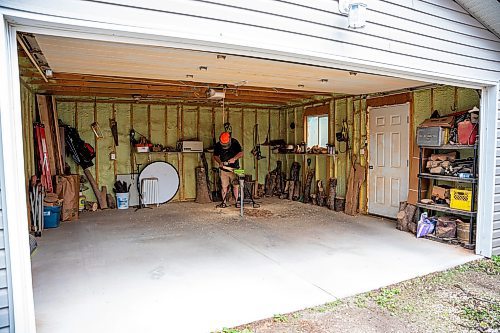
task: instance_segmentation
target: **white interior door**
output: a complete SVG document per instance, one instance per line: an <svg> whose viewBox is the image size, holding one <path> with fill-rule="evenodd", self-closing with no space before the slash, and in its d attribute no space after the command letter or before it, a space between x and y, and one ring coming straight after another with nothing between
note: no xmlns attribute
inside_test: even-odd
<svg viewBox="0 0 500 333"><path fill-rule="evenodd" d="M369 146L369 192L368 209L369 213L388 217L395 218L399 209L399 202L407 200L408 190L409 160L409 103L380 107L369 108L369 131L370 135Z"/></svg>

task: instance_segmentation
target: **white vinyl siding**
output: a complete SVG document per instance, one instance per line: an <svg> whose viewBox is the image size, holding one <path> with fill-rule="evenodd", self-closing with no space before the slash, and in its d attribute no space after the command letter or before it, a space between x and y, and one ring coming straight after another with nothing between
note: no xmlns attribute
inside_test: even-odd
<svg viewBox="0 0 500 333"><path fill-rule="evenodd" d="M500 91L499 89L498 101L497 105L498 109L497 116L497 123L496 162L495 195L494 202L493 225L492 255L500 255Z"/></svg>
<svg viewBox="0 0 500 333"><path fill-rule="evenodd" d="M9 291L8 285L9 281L7 273L7 262L5 244L5 232L3 222L2 213L2 200L0 199L0 332L8 332L9 324L9 304L10 300ZM1 185L0 183L0 197L1 199Z"/></svg>
<svg viewBox="0 0 500 333"><path fill-rule="evenodd" d="M363 30L352 30L347 28L347 17L339 14L337 1L325 0L308 1L234 0L192 1L188 0L145 0L138 2L134 0L85 1L71 0L63 2L26 0L20 1L6 0L2 6L64 17L68 17L154 29L160 34L172 33L194 39L215 41L262 49L289 50L304 55L312 53L326 57L339 56L364 61L374 61L386 66L399 66L416 70L470 77L480 76L485 79L497 80L500 75L500 40L452 0L433 2L414 0L391 1L375 0L370 2L367 25Z"/></svg>

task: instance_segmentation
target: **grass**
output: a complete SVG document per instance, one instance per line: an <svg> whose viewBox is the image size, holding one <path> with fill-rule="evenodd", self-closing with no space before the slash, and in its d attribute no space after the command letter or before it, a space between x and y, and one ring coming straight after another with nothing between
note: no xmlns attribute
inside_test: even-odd
<svg viewBox="0 0 500 333"><path fill-rule="evenodd" d="M311 308L309 309L314 312L318 312L322 313L331 311L333 310L341 304L343 302L340 300L334 300L336 301L326 303L322 305Z"/></svg>
<svg viewBox="0 0 500 333"><path fill-rule="evenodd" d="M275 314L273 317L273 321L276 322L278 322L283 323L288 322L288 317L286 315L280 314Z"/></svg>
<svg viewBox="0 0 500 333"><path fill-rule="evenodd" d="M386 309L391 312L394 312L397 308L397 301L396 296L400 294L401 292L402 291L398 288L383 288L378 292L372 293L371 298L381 307Z"/></svg>

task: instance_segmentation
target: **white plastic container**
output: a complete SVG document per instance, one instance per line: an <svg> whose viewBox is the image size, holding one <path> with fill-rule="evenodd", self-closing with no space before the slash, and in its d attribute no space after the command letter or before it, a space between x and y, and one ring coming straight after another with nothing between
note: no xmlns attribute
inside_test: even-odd
<svg viewBox="0 0 500 333"><path fill-rule="evenodd" d="M128 209L129 207L129 194L128 192L126 193L116 193L117 207L119 209Z"/></svg>

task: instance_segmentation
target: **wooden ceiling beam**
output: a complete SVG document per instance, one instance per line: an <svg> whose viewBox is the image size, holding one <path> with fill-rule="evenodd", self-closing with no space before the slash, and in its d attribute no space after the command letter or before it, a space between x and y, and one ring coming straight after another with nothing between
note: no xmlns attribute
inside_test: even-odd
<svg viewBox="0 0 500 333"><path fill-rule="evenodd" d="M39 92L60 96L65 96L106 97L128 98L133 99L131 94L124 93L118 92L108 92L102 91L89 92L70 90L60 91L62 90L47 90ZM159 94L155 95L149 94L144 94L139 98L144 99L176 99L180 101L211 101L204 97L186 96ZM248 103L265 104L288 105L287 101L280 100L274 99L270 99L248 98L237 97L233 98L226 98L226 102L237 102Z"/></svg>
<svg viewBox="0 0 500 333"><path fill-rule="evenodd" d="M206 98L204 92L186 91L147 90L130 89L116 88L105 88L83 87L60 86L40 85L37 90L55 92L59 93L72 92L76 92L85 93L89 95L93 95L96 93L101 93L114 94L127 95L131 97L134 95L159 96L184 97L185 98ZM242 95L226 94L226 100L249 100L253 99L288 102L299 99L297 98L290 98L279 96L264 96Z"/></svg>
<svg viewBox="0 0 500 333"><path fill-rule="evenodd" d="M32 80L27 83L39 85L39 89L46 89L46 90L71 87L74 88L83 88L110 89L137 90L137 93L142 93L145 91L162 91L166 92L195 93L206 95L207 88L179 87L181 86L159 86L135 84L88 82L64 80L57 80L55 84L51 82L45 83L40 80ZM285 93L264 92L260 91L234 90L229 90L225 92L228 97L232 95L237 96L260 97L276 98L286 100L299 100L307 97L311 97L311 95L304 95Z"/></svg>
<svg viewBox="0 0 500 333"><path fill-rule="evenodd" d="M211 87L212 88L221 88L222 84L201 82L182 80L168 80L156 79L134 78L124 77L104 76L85 74L63 73L53 73L53 79L58 80L75 80L91 82L104 82L127 83L139 84L162 85L187 86L193 86L203 88ZM237 87L234 85L226 85L230 89L237 89L241 91L245 90L273 92L278 93L289 93L303 95L331 95L331 92L321 92L302 90L296 90L280 88L257 87L244 85Z"/></svg>

